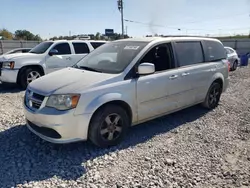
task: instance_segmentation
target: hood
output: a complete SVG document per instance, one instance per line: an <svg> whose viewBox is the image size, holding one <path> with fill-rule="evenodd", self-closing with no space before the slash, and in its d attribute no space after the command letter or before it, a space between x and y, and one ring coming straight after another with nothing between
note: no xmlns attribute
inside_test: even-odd
<svg viewBox="0 0 250 188"><path fill-rule="evenodd" d="M66 68L49 74L38 79L29 84L29 88L34 91L37 91L42 94L46 96L50 95L51 94L63 94L72 93L77 92L75 93L81 92L82 89L86 89L105 84L107 81L113 78L117 77L117 75L115 74L108 74L89 71L73 68Z"/></svg>
<svg viewBox="0 0 250 188"><path fill-rule="evenodd" d="M42 54L26 53L15 53L13 54L6 54L6 55L4 54L0 56L0 59L3 60L10 60L21 59L25 59L29 58L33 57L31 58L43 56Z"/></svg>

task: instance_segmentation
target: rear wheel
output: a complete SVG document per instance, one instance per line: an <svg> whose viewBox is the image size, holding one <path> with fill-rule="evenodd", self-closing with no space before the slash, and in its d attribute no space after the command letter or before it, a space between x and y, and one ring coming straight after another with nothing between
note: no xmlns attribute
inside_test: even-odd
<svg viewBox="0 0 250 188"><path fill-rule="evenodd" d="M233 66L232 70L235 71L236 70L238 66L238 62L236 60L233 64Z"/></svg>
<svg viewBox="0 0 250 188"><path fill-rule="evenodd" d="M219 103L222 91L222 87L220 83L214 82L210 87L207 94L206 98L202 105L206 108L211 109L213 109L217 107Z"/></svg>
<svg viewBox="0 0 250 188"><path fill-rule="evenodd" d="M23 89L26 89L29 83L30 83L38 78L42 76L42 74L40 70L38 69L30 68L26 68L28 69L23 70L20 76L20 80L18 82Z"/></svg>
<svg viewBox="0 0 250 188"><path fill-rule="evenodd" d="M89 132L89 139L96 145L100 147L107 147L116 145L120 143L123 139L126 134L128 129L130 125L129 118L125 110L122 108L116 105L111 105L111 104L105 106L97 111L92 119L90 123Z"/></svg>

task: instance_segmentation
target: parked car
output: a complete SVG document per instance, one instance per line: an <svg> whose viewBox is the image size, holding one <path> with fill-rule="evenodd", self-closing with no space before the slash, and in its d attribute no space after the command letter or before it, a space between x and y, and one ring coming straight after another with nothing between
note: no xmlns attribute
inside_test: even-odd
<svg viewBox="0 0 250 188"><path fill-rule="evenodd" d="M11 50L1 55L13 54L16 53L27 53L33 48L18 48Z"/></svg>
<svg viewBox="0 0 250 188"><path fill-rule="evenodd" d="M228 59L230 63L230 69L231 71L235 71L237 68L239 64L240 60L240 58L239 58L237 53L233 48L229 47L225 47Z"/></svg>
<svg viewBox="0 0 250 188"><path fill-rule="evenodd" d="M24 101L24 111L28 128L38 136L50 142L57 143L67 143L90 139L96 146L105 147L118 144L125 136L129 127L200 103L209 110L215 108L219 103L221 94L227 89L229 81L229 65L223 45L219 40L205 38L187 37L146 38L139 39L126 39L110 42L100 47L78 62L75 66L52 73L36 80L29 85L26 91Z"/></svg>
<svg viewBox="0 0 250 188"><path fill-rule="evenodd" d="M11 54L3 55L0 59L0 81L2 82L15 83L19 84L22 88L26 88L29 83L42 76L49 73L59 70L63 68L72 66L73 65L86 55L106 42L107 41L90 41L74 40L70 41L64 40L59 40L57 41L49 41L43 42L39 44L27 53L21 54Z"/></svg>

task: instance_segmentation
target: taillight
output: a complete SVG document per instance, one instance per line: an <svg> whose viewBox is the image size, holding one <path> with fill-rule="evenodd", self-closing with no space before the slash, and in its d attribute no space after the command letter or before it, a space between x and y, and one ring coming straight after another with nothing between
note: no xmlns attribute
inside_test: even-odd
<svg viewBox="0 0 250 188"><path fill-rule="evenodd" d="M230 64L229 60L223 60L223 63L226 63L228 66L228 72L230 72L230 68L231 70L230 65Z"/></svg>
<svg viewBox="0 0 250 188"><path fill-rule="evenodd" d="M231 67L230 69L230 63L227 59L228 68L228 72L230 72Z"/></svg>

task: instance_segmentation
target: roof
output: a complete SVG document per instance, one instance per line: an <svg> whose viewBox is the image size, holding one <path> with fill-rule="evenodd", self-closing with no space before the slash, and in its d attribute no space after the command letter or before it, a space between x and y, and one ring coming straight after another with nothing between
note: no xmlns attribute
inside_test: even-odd
<svg viewBox="0 0 250 188"><path fill-rule="evenodd" d="M68 40L62 39L64 40L53 40L55 41L51 40L45 41L46 42L107 42L109 41L101 40L79 40L81 39L75 40Z"/></svg>
<svg viewBox="0 0 250 188"><path fill-rule="evenodd" d="M136 38L132 38L117 40L118 41L131 41L142 42L146 42L159 41L157 42L166 41L170 41L187 40L205 40L218 41L218 39L211 38L205 37L194 37L188 36L190 37L184 36L168 36L166 37L146 37Z"/></svg>

